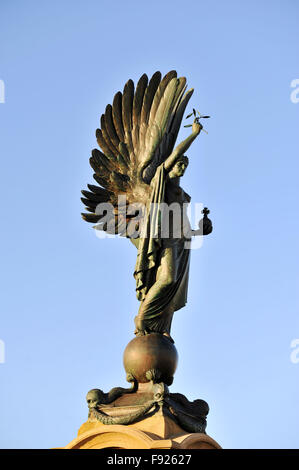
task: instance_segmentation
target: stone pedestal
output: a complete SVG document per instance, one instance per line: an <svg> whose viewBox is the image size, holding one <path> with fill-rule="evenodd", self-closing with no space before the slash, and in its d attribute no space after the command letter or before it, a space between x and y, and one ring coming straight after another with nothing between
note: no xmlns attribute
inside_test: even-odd
<svg viewBox="0 0 299 470"><path fill-rule="evenodd" d="M187 433L162 411L161 409L157 414L144 419L140 422L129 425L107 425L96 422L85 422L79 429L78 436L67 445L64 449L105 449L109 448L120 449L221 449L220 445L205 433Z"/></svg>

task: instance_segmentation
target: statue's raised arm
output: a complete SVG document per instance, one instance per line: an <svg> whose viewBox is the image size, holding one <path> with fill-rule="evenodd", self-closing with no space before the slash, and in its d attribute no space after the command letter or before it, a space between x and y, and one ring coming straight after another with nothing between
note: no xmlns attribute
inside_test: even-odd
<svg viewBox="0 0 299 470"><path fill-rule="evenodd" d="M200 123L195 120L192 126L192 132L184 141L180 143L166 160L164 165L166 170L170 170L173 166L184 154L198 135L203 127Z"/></svg>

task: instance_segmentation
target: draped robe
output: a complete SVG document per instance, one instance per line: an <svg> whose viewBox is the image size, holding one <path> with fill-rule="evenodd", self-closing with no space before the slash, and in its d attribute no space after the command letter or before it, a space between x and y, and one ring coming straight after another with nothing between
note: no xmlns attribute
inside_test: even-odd
<svg viewBox="0 0 299 470"><path fill-rule="evenodd" d="M147 329L158 332L169 331L173 313L186 305L187 299L190 255L189 249L191 228L185 210L187 205L190 201L190 197L178 186L171 187L163 163L157 169L151 183L151 196L148 202L138 245L138 252L134 275L136 282L136 288L137 298L142 302L137 317L141 317ZM175 272L171 283L161 284L161 291L150 302L146 302L146 298L150 289L156 281L156 276L163 253L166 249L170 249L175 263ZM169 238L162 237L163 232L162 227L164 206L173 202L179 203L181 210L180 233L173 233L172 219L170 217Z"/></svg>

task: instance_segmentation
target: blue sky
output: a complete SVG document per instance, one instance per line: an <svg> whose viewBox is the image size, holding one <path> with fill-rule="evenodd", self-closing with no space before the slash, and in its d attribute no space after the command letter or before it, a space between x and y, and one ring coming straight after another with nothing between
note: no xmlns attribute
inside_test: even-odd
<svg viewBox="0 0 299 470"><path fill-rule="evenodd" d="M299 78L298 55L298 25L299 5L296 0L206 1L181 2L177 1L75 1L27 2L2 0L0 6L0 79L5 85L5 102L0 104L1 206L1 270L0 339L5 343L5 362L0 364L0 448L46 448L64 446L75 437L78 429L87 417L85 393L95 386L106 391L115 386L126 386L122 360L123 349L133 336L133 320L138 307L132 273L136 258L135 248L125 239L98 239L89 224L81 220L80 190L93 180L88 161L91 151L96 145L94 133L106 105L130 77L135 81L145 72L150 75L159 69L164 74L173 69L186 76L190 87L196 88L190 104L213 117L206 124L208 135L202 134L189 151L190 165L181 184L195 202L201 202L210 208L215 231L204 241L201 250L192 250L188 306L175 314L172 332L179 354L179 365L170 391L184 393L189 399L204 398L210 406L207 432L225 448L298 448L299 390L299 364L291 361L291 342L299 337L298 240L298 140L299 104L291 101L291 81ZM189 129L181 129L180 140L187 135Z"/></svg>

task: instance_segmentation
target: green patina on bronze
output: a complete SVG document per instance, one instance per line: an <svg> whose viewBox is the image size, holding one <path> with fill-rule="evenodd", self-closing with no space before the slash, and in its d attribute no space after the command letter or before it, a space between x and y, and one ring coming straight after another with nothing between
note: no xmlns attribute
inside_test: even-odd
<svg viewBox="0 0 299 470"><path fill-rule="evenodd" d="M193 93L193 89L186 91L186 77L177 77L176 71L171 71L162 78L160 72L156 72L149 81L145 74L140 78L135 89L133 81L129 79L124 88L123 93L119 92L115 95L112 106L108 105L101 119L101 128L96 131L97 141L103 152L96 149L92 151L90 163L95 172L93 176L100 186L88 185L90 191L82 191L85 198L81 198L89 213L81 214L86 221L96 223L95 229L128 237L138 250L134 275L136 282L136 291L140 306L135 321L135 332L136 336L154 333L164 334L172 341L170 334L173 313L186 305L188 286L190 251L187 245L193 235L204 235L212 232L212 225L205 212L199 230L192 230L187 215L187 206L191 198L180 186L180 180L189 164L185 153L202 130L199 119L206 116L196 116L195 109L191 134L176 147L174 147L186 107ZM174 204L178 206L181 214L179 230L175 231L170 222L169 237L160 236L164 218L163 206ZM114 209L112 214L98 213L99 203L111 203ZM126 212L129 206L137 208L135 214ZM119 201L119 196L127 198L122 207Z"/></svg>
<svg viewBox="0 0 299 470"><path fill-rule="evenodd" d="M187 214L187 206L191 198L180 185L180 180L190 162L185 154L203 128L199 120L210 116L202 116L194 109L187 119L193 114L193 123L184 127L192 127L190 135L175 147L177 137L187 105L193 93L193 89L186 91L186 81L184 77L178 78L176 71L171 71L162 78L160 72L156 72L149 81L145 73L137 83L136 90L132 79L127 82L122 93L118 92L101 117L101 128L96 131L97 141L102 151L94 148L90 161L97 185L88 185L88 191L84 189L82 201L88 212L82 214L84 220L95 224L94 229L129 238L137 249L137 259L134 271L137 298L141 302L135 320L135 337L128 345L124 353L124 365L131 388L116 387L106 393L99 389L92 389L87 395L90 421L98 421L104 424L117 424L128 425L145 418L162 410L188 432L205 432L207 415L210 408L204 400L189 401L182 394L169 394L167 385L171 385L177 365L178 355L170 334L173 314L187 303L191 236L206 235L212 232L212 223L208 217L209 211L205 207L198 230L192 230ZM178 211L176 215L170 209L175 206ZM165 221L168 230L165 235Z"/></svg>
<svg viewBox="0 0 299 470"><path fill-rule="evenodd" d="M208 404L203 400L197 400L190 402L184 395L169 393L168 387L162 382L155 384L152 380L150 392L142 403L134 403L136 409L128 410L125 414L117 415L109 415L110 407L102 404L102 395L106 395L101 390L95 389L87 393L87 401L89 409L89 421L97 421L107 425L129 425L153 415L161 410L177 422L181 428L188 432L195 433L205 433L207 422L206 420L209 409Z"/></svg>

